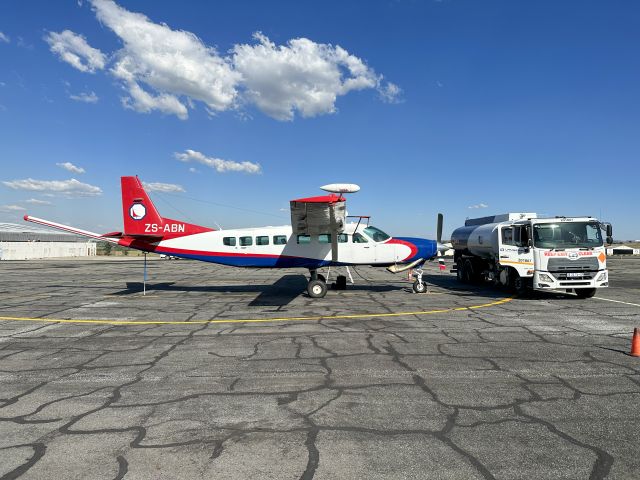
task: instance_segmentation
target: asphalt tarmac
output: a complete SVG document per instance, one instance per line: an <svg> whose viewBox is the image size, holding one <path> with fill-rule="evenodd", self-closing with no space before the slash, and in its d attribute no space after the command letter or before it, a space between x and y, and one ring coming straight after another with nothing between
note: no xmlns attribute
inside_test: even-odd
<svg viewBox="0 0 640 480"><path fill-rule="evenodd" d="M633 327L640 327L640 258L609 259L611 287L584 301L570 295L539 294L529 298L512 298L502 290L458 285L453 275L430 269L430 294L412 294L406 276L366 267L353 272L356 285L315 300L306 296L304 271L237 269L181 260L149 260L147 294L142 296L143 259L122 258L0 262L0 478L49 479L201 479L338 479L597 478L640 479L640 358L628 356Z"/></svg>

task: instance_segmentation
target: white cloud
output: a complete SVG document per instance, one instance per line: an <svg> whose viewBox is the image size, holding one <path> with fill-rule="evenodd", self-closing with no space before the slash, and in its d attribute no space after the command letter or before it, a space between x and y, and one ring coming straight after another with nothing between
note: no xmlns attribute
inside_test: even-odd
<svg viewBox="0 0 640 480"><path fill-rule="evenodd" d="M84 37L69 30L65 30L59 33L50 32L45 36L45 40L49 45L52 52L58 55L60 59L71 65L75 68L83 72L93 73L104 68L106 63L106 57L101 51L90 46Z"/></svg>
<svg viewBox="0 0 640 480"><path fill-rule="evenodd" d="M483 203L479 203L479 204L472 205L467 208L472 209L478 209L487 208L488 206L488 205Z"/></svg>
<svg viewBox="0 0 640 480"><path fill-rule="evenodd" d="M26 208L23 207L18 205L2 205L1 207L0 205L0 210L5 212L9 212L26 211Z"/></svg>
<svg viewBox="0 0 640 480"><path fill-rule="evenodd" d="M34 205L52 205L52 202L49 201L32 198L27 200L23 203L26 203Z"/></svg>
<svg viewBox="0 0 640 480"><path fill-rule="evenodd" d="M56 163L57 166L73 173L77 173L80 174L85 173L85 169L81 167L75 165L70 162L65 162L63 163Z"/></svg>
<svg viewBox="0 0 640 480"><path fill-rule="evenodd" d="M155 182L148 183L143 181L143 185L146 191L151 192L172 193L181 192L185 192L185 189L181 185L165 183Z"/></svg>
<svg viewBox="0 0 640 480"><path fill-rule="evenodd" d="M181 153L178 152L174 153L175 158L185 163L192 162L196 162L207 166L214 169L219 173L223 173L232 171L237 172L243 172L253 174L258 174L262 172L261 164L246 161L242 162L239 162L211 157L206 156L200 152L188 149Z"/></svg>
<svg viewBox="0 0 640 480"><path fill-rule="evenodd" d="M84 183L72 178L68 180L37 180L29 178L28 179L8 181L2 181L4 185L15 190L21 190L45 192L50 192L50 194L61 194L73 197L78 196L97 196L102 194L102 190L99 187Z"/></svg>
<svg viewBox="0 0 640 480"><path fill-rule="evenodd" d="M122 49L115 54L116 60L110 71L123 82L130 95L124 104L141 112L147 112L154 109L175 114L181 118L187 118L187 107L177 97L183 96L204 102L212 111L223 111L232 107L237 97L236 85L241 76L234 71L228 60L219 56L215 49L207 46L193 33L180 30L173 30L165 24L154 23L145 15L128 11L109 0L93 0L92 3L98 19L120 37L124 45ZM144 84L156 91L157 95L145 91L140 84Z"/></svg>
<svg viewBox="0 0 640 480"><path fill-rule="evenodd" d="M96 93L92 91L90 92L83 92L79 94L75 95L76 94L70 94L69 97L70 99L82 102L89 103L97 103L99 99L99 97L95 94Z"/></svg>
<svg viewBox="0 0 640 480"><path fill-rule="evenodd" d="M0 32L0 42L8 43L10 42L10 38L5 34L1 31Z"/></svg>
<svg viewBox="0 0 640 480"><path fill-rule="evenodd" d="M113 60L109 70L113 76L119 80L126 95L122 100L124 107L145 113L158 111L185 119L196 101L204 103L209 114L236 109L243 105L252 104L267 115L279 120L292 120L297 113L306 118L335 112L337 98L355 90L376 89L384 101L395 102L402 91L397 85L387 82L361 59L351 54L341 47L315 42L306 38L295 38L282 45L277 45L260 32L254 34L255 44L235 44L228 55L222 55L191 32L173 29L163 23L155 23L143 14L129 11L110 0L91 0L92 6L99 21L114 32L122 42L122 48L110 55ZM60 34L51 33L47 39L55 53L78 69L91 72L105 67L106 57L98 50L91 48L81 36L66 30ZM64 41L58 38L64 35Z"/></svg>
<svg viewBox="0 0 640 480"><path fill-rule="evenodd" d="M399 103L401 98L402 90L395 84L391 82L387 82L386 84L379 86L378 90L383 101L390 103Z"/></svg>
<svg viewBox="0 0 640 480"><path fill-rule="evenodd" d="M192 167L190 167L189 170L190 173L199 173L199 172L196 168Z"/></svg>
<svg viewBox="0 0 640 480"><path fill-rule="evenodd" d="M285 45L277 46L259 31L253 36L259 43L255 45L236 45L233 49L233 60L236 70L243 74L243 83L246 87L246 97L266 114L279 120L292 120L296 110L304 117L308 117L335 112L335 104L337 97L355 90L370 88L387 89L387 98L399 93L399 88L392 84L382 85L382 76L378 75L359 58L350 54L341 47L317 43L305 38L292 39Z"/></svg>

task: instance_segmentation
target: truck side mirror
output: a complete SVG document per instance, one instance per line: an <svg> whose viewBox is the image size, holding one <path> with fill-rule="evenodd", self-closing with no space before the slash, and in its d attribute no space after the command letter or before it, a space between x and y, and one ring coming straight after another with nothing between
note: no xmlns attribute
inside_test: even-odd
<svg viewBox="0 0 640 480"><path fill-rule="evenodd" d="M607 235L606 240L607 245L611 245L613 243L613 239L612 236L608 236Z"/></svg>
<svg viewBox="0 0 640 480"><path fill-rule="evenodd" d="M527 244L529 248L533 247L533 242L531 238L530 237L527 241Z"/></svg>
<svg viewBox="0 0 640 480"><path fill-rule="evenodd" d="M609 222L607 225L606 223L606 234L608 238L611 238L613 234L612 231L612 226ZM608 241L610 240L606 240L610 243L612 243Z"/></svg>

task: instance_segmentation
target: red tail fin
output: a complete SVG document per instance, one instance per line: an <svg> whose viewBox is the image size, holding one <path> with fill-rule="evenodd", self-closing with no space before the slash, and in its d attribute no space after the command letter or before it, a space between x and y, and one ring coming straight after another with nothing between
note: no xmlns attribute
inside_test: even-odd
<svg viewBox="0 0 640 480"><path fill-rule="evenodd" d="M125 235L140 235L149 234L149 228L145 225L157 225L156 230L162 228L164 223L157 210L145 191L141 182L137 177L129 176L121 177L121 183L122 203Z"/></svg>
<svg viewBox="0 0 640 480"><path fill-rule="evenodd" d="M214 229L161 217L148 195L145 191L141 182L137 176L126 176L121 178L122 203L124 224L124 235L133 236L148 236L161 237L166 239L211 231Z"/></svg>

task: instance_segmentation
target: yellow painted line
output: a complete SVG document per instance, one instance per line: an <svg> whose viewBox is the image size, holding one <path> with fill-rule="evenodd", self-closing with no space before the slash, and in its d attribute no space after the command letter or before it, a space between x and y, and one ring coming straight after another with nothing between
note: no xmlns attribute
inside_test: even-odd
<svg viewBox="0 0 640 480"><path fill-rule="evenodd" d="M213 324L256 323L284 322L295 321L310 321L344 319L372 318L393 317L415 315L423 315L461 311L473 309L485 308L500 305L511 301L514 297L507 297L497 301L484 304L465 307L459 307L436 310L387 313L369 313L345 315L319 316L297 317L282 317L258 319L232 319L210 320L184 321L133 321L98 319L62 319L22 317L0 316L0 320L57 323L93 324L112 325L180 325Z"/></svg>
<svg viewBox="0 0 640 480"><path fill-rule="evenodd" d="M516 264L523 265L533 265L533 262L518 262L514 261L500 260L499 264L500 263Z"/></svg>

